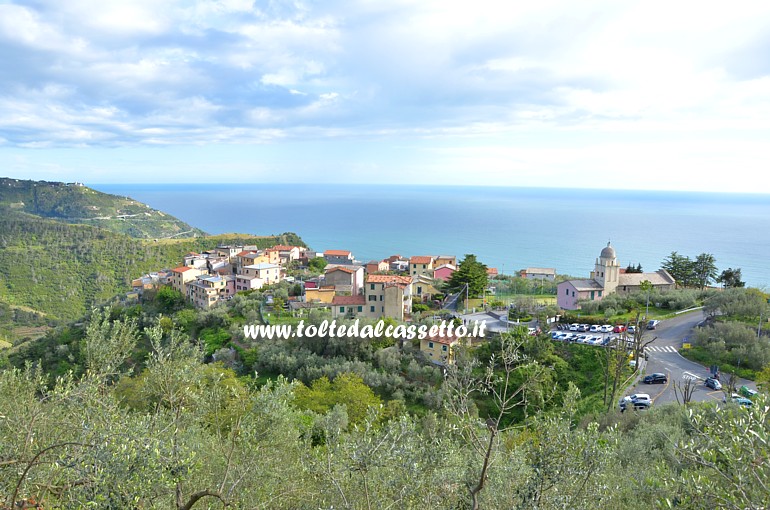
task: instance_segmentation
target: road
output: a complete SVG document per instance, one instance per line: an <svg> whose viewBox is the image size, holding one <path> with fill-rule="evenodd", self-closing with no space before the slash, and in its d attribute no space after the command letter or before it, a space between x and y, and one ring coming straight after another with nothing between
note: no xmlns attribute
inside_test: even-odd
<svg viewBox="0 0 770 510"><path fill-rule="evenodd" d="M725 393L721 390L716 391L706 387L703 383L704 379L710 375L708 368L684 358L678 352L685 340L692 334L693 329L705 318L701 310L686 313L674 318L662 321L655 330L645 331L643 340L656 339L645 348L649 358L645 366L644 373L648 374L660 372L668 375L668 383L664 385L651 385L643 384L640 377L638 383L628 390L628 394L639 393L649 393L655 404L660 404L677 401L673 386L679 382L682 386L688 378L696 383L691 401L706 401L713 400L721 402ZM739 378L736 384L736 389L745 384L755 389L753 382ZM723 385L725 381L724 374L722 380Z"/></svg>

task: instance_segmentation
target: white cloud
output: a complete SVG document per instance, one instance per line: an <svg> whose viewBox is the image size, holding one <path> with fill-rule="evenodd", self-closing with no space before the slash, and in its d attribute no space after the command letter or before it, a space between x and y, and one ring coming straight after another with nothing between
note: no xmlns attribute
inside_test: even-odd
<svg viewBox="0 0 770 510"><path fill-rule="evenodd" d="M0 5L0 51L9 56L0 79L0 135L5 147L110 146L237 144L260 144L330 140L344 153L346 144L379 141L358 161L347 161L351 168L368 168L379 160L392 161L385 142L408 140L416 146L401 156L402 179L412 179L419 167L431 174L434 162L423 158L420 143L439 148L443 175L462 182L469 166L489 167L491 179L528 171L557 176L574 185L575 168L604 180L621 167L667 179L671 186L695 186L685 170L695 168L714 174L741 168L759 169L761 141L770 137L770 67L765 56L770 49L770 3L752 0L735 5L706 1L624 3L607 0L522 2L482 0L473 4L451 0L340 1L255 3L249 0L101 2L97 0L41 1Z"/></svg>

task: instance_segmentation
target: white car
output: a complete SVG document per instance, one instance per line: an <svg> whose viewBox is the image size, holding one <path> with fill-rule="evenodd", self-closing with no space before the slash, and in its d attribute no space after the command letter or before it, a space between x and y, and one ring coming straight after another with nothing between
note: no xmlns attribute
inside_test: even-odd
<svg viewBox="0 0 770 510"><path fill-rule="evenodd" d="M591 325L589 329L589 332L595 332L593 333L600 332L600 326L598 325Z"/></svg>
<svg viewBox="0 0 770 510"><path fill-rule="evenodd" d="M602 325L600 328L600 332L605 333L611 333L613 328L611 325Z"/></svg>
<svg viewBox="0 0 770 510"><path fill-rule="evenodd" d="M577 332L579 327L579 324L575 323L569 325L569 331Z"/></svg>

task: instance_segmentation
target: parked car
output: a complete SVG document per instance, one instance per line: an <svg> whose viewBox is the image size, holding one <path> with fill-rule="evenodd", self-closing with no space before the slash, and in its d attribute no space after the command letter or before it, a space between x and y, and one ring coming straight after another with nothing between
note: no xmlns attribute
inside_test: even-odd
<svg viewBox="0 0 770 510"><path fill-rule="evenodd" d="M660 322L659 320L650 320L647 325L647 329L650 330L654 330Z"/></svg>
<svg viewBox="0 0 770 510"><path fill-rule="evenodd" d="M712 377L707 377L704 382L705 386L714 390L719 390L723 389L721 384L716 378Z"/></svg>
<svg viewBox="0 0 770 510"><path fill-rule="evenodd" d="M667 375L662 373L655 373L648 375L643 378L643 383L648 384L663 384L667 383L668 379Z"/></svg>
<svg viewBox="0 0 770 510"><path fill-rule="evenodd" d="M589 332L595 332L593 333L600 332L600 326L598 325L591 325L589 329Z"/></svg>
<svg viewBox="0 0 770 510"><path fill-rule="evenodd" d="M574 331L574 332L578 331L579 325L580 324L574 323L569 325L569 331Z"/></svg>
<svg viewBox="0 0 770 510"><path fill-rule="evenodd" d="M610 325L604 325L600 326L600 332L604 333L608 333L612 332L613 327Z"/></svg>
<svg viewBox="0 0 770 510"><path fill-rule="evenodd" d="M752 398L757 395L757 391L752 389L745 385L744 385L740 387L739 392L742 396L748 398Z"/></svg>
<svg viewBox="0 0 770 510"><path fill-rule="evenodd" d="M620 399L619 404L621 412L624 412L629 406L633 406L633 410L644 410L649 408L652 404L652 400L648 394L635 394L630 396L626 396Z"/></svg>
<svg viewBox="0 0 770 510"><path fill-rule="evenodd" d="M635 327L634 325L629 325L627 329L627 332L632 334L635 333L636 328Z"/></svg>
<svg viewBox="0 0 770 510"><path fill-rule="evenodd" d="M615 325L612 331L614 333L622 333L626 331L626 327L623 325Z"/></svg>
<svg viewBox="0 0 770 510"><path fill-rule="evenodd" d="M745 407L751 407L753 406L753 402L749 399L736 394L733 394L731 398L731 403L736 403Z"/></svg>

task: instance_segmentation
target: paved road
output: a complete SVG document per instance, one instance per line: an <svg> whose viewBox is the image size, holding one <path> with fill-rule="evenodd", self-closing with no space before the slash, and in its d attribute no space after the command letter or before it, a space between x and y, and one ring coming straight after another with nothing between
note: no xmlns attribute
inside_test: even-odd
<svg viewBox="0 0 770 510"><path fill-rule="evenodd" d="M694 311L661 322L655 330L645 331L643 340L656 339L645 348L649 358L644 369L645 374L660 372L668 374L669 382L664 385L647 385L640 382L629 390L627 394L638 393L649 393L654 402L659 404L677 401L674 389L676 383L684 384L687 379L693 380L696 384L695 390L692 396L692 401L704 401L713 400L721 402L725 392L712 390L703 384L704 379L710 375L708 368L684 358L678 352L684 342L692 333L694 328L705 318L701 311ZM743 379L738 379L736 389L745 384L755 389L754 383ZM723 375L722 382L726 383Z"/></svg>

